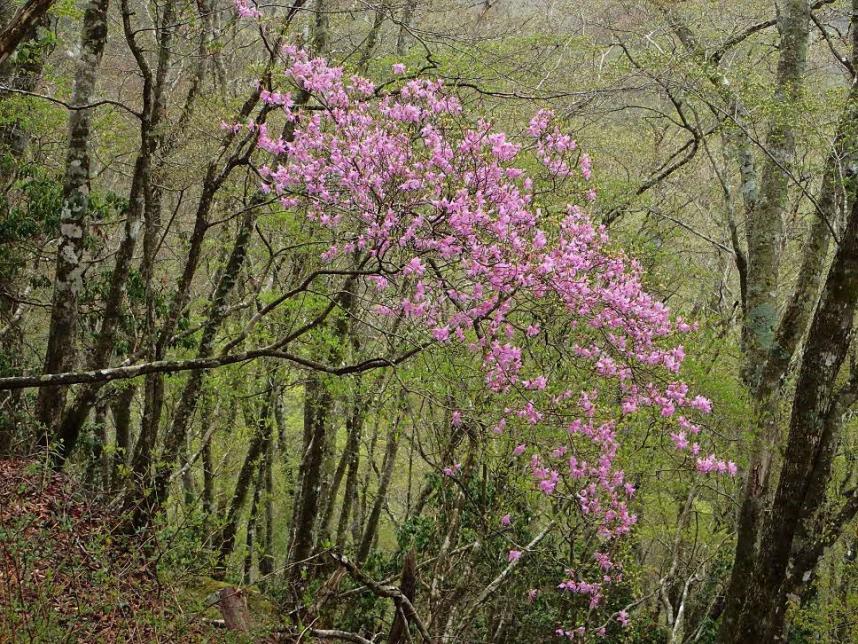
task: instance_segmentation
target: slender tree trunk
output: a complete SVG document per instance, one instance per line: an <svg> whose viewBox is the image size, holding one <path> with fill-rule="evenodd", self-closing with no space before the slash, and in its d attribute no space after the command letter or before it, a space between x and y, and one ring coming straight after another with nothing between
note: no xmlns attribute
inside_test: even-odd
<svg viewBox="0 0 858 644"><path fill-rule="evenodd" d="M163 203L163 190L160 186L163 170L156 168L147 191L141 274L145 290L144 298L145 306L142 342L146 348L146 360L153 361L163 359L165 347L159 342L160 335L156 327L156 298L154 272L157 249L161 239L161 215ZM139 438L136 445L132 468L136 472L147 469L157 440L164 400L164 375L155 373L147 375L144 384L143 410ZM160 44L154 94L157 98L156 112L164 113L167 108L164 89L170 66L175 17L174 3L166 3L157 36ZM198 2L198 11L202 20L196 63L185 102L176 125L176 131L186 126L206 71L206 44L208 40L207 22L211 13L205 1ZM157 133L156 147L163 158L170 154L178 140L177 135L169 136L163 126Z"/></svg>
<svg viewBox="0 0 858 644"><path fill-rule="evenodd" d="M43 365L43 373L55 373L73 370L74 366L79 295L83 287L84 266L82 262L88 223L90 167L90 126L93 109L71 111L69 118L69 140L60 217L61 235L57 256L47 348ZM84 14L81 33L81 54L77 64L72 103L79 105L91 103L108 31L107 13L109 0L92 0L87 6ZM66 396L66 386L39 388L36 409L36 418L49 432L55 428L62 412Z"/></svg>
<svg viewBox="0 0 858 644"><path fill-rule="evenodd" d="M200 395L204 377L204 371L193 371L187 380L166 436L154 482L152 494L152 503L140 503L138 498L129 498L130 506L138 508L134 522L136 529L146 525L166 500L169 488L168 484L179 450L185 439ZM217 334L225 318L226 300L233 290L246 255L255 219L254 208L247 211L242 220L229 259L212 296L208 316L197 351L197 357L207 357L213 354ZM139 492L135 490L130 492L136 497Z"/></svg>
<svg viewBox="0 0 858 644"><path fill-rule="evenodd" d="M203 482L203 489L202 506L204 518L203 523L207 544L211 541L209 536L214 520L216 508L215 507L215 491L214 468L212 457L212 435L207 435L204 439L201 449L201 454ZM203 419L211 423L209 414L205 412L209 410L208 403L202 415Z"/></svg>
<svg viewBox="0 0 858 644"><path fill-rule="evenodd" d="M408 551L403 561L403 566L400 583L400 590L413 606L415 602L417 583L417 570L416 553L413 548ZM403 644L411 640L408 632L408 622L413 616L405 614L404 607L397 606L388 639L388 644Z"/></svg>
<svg viewBox="0 0 858 644"><path fill-rule="evenodd" d="M442 590L446 585L446 578L449 573L450 559L450 553L459 537L459 530L466 497L462 489L457 489L454 496L453 507L448 510L444 536L433 569L430 591L429 603L430 609L430 632L436 632L444 628L452 609L450 598ZM473 436L469 434L469 443L467 455L461 473L461 477L464 482L469 480L473 472L475 453Z"/></svg>
<svg viewBox="0 0 858 644"><path fill-rule="evenodd" d="M92 425L91 448L87 464L86 479L92 489L102 488L103 491L107 489L109 470L105 447L107 443L107 418L108 404L106 400L102 400L96 406Z"/></svg>
<svg viewBox="0 0 858 644"><path fill-rule="evenodd" d="M0 65L0 83L6 87L33 92L42 76L45 61L49 52L47 39L39 39L39 29L49 25L48 17L44 16L41 20L33 24L24 36L26 54L15 61L8 60ZM22 159L30 139L30 133L21 119L12 119L0 125L0 189L5 188L14 177L17 164ZM0 24L6 24L12 19L12 3L0 3ZM0 101L8 97L13 93L0 90Z"/></svg>
<svg viewBox="0 0 858 644"><path fill-rule="evenodd" d="M352 409L347 422L348 437L343 459L347 464L348 470L335 540L337 550L342 551L345 545L351 511L356 499L360 459L360 444L363 425L363 415L362 402L356 398L353 403Z"/></svg>
<svg viewBox="0 0 858 644"><path fill-rule="evenodd" d="M269 437L262 464L262 475L264 488L263 509L264 523L261 546L262 554L259 561L259 571L262 578L261 584L265 585L274 571L274 546L273 542L274 514L273 496L274 492L273 483L273 460L274 446L273 437ZM274 402L275 409L280 400ZM275 395L279 398L279 390Z"/></svg>
<svg viewBox="0 0 858 644"><path fill-rule="evenodd" d="M248 492L254 480L254 475L259 468L260 457L264 452L270 439L271 429L270 414L273 395L267 396L255 421L255 430L244 461L238 476L225 522L216 541L218 549L218 557L213 576L217 579L223 579L226 572L226 560L234 550L240 512L244 506ZM247 418L252 418L251 414L246 414Z"/></svg>
<svg viewBox="0 0 858 644"><path fill-rule="evenodd" d="M305 388L304 413L304 443L298 478L298 491L296 495L289 552L289 559L291 566L289 573L291 587L297 591L301 586L302 572L306 567L306 562L312 554L314 529L318 509L324 452L326 447L328 418L332 402L331 394L317 373L309 373ZM300 598L300 591L295 595Z"/></svg>
<svg viewBox="0 0 858 644"><path fill-rule="evenodd" d="M365 72L376 47L380 30L385 18L385 15L388 11L387 0L381 0L375 10L373 22L367 35L365 45L358 63L358 68L361 72Z"/></svg>
<svg viewBox="0 0 858 644"><path fill-rule="evenodd" d="M319 524L315 541L315 550L319 550L322 544L327 540L330 535L330 526L334 510L342 481L347 469L348 463L348 445L340 458L330 483L324 491L324 500L322 504L320 513L321 517ZM351 437L347 436L347 443Z"/></svg>
<svg viewBox="0 0 858 644"><path fill-rule="evenodd" d="M399 30L396 43L396 54L401 57L406 53L410 37L410 33L414 19L414 15L417 5L417 0L405 0L399 24Z"/></svg>
<svg viewBox="0 0 858 644"><path fill-rule="evenodd" d="M400 439L398 427L394 427L389 434L378 488L371 511L367 519L362 538L357 551L356 558L358 565L363 564L368 556L377 533L378 525L382 510L386 501L389 486L391 481Z"/></svg>
<svg viewBox="0 0 858 644"><path fill-rule="evenodd" d="M314 22L312 36L312 50L314 54L321 56L326 55L329 37L329 32L328 5L327 0L315 0L314 13Z"/></svg>
<svg viewBox="0 0 858 644"><path fill-rule="evenodd" d="M366 514L367 500L367 493L371 476L373 471L379 432L380 419L376 416L367 451L367 463L364 476L355 499L353 517L351 523L352 540L354 545L358 547L362 540L364 522L364 518Z"/></svg>
<svg viewBox="0 0 858 644"><path fill-rule="evenodd" d="M113 352L116 333L122 314L127 283L141 226L147 192L150 180L152 159L155 152L156 139L153 135L153 130L157 130L162 113L154 108L161 100L154 95L155 83L137 39L137 33L131 23L132 11L127 0L121 0L122 18L125 37L143 75L143 108L140 117L140 146L134 166L123 238L117 251L95 345L90 354L89 369L102 369L108 365ZM73 402L63 415L56 433L58 447L53 459L53 466L60 470L76 445L83 424L104 382L97 382L86 385L79 390Z"/></svg>
<svg viewBox="0 0 858 644"><path fill-rule="evenodd" d="M111 483L114 490L118 489L125 476L125 469L128 463L130 448L131 409L137 386L130 385L122 387L111 402L111 410L115 434L115 448L114 452L111 479Z"/></svg>
<svg viewBox="0 0 858 644"><path fill-rule="evenodd" d="M256 537L258 525L258 512L260 497L260 489L263 485L264 467L264 460L261 461L258 469L250 509L246 526L246 535L245 554L243 572L243 580L245 585L249 585L253 583L253 555L256 548Z"/></svg>

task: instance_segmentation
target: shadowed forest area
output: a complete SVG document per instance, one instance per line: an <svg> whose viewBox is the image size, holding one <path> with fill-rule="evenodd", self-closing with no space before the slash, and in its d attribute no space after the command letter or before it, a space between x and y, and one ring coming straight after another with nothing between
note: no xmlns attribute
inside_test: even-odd
<svg viewBox="0 0 858 644"><path fill-rule="evenodd" d="M0 0L0 642L263 642L450 643L591 642L680 643L858 642L858 340L853 339L858 293L858 0Z"/></svg>

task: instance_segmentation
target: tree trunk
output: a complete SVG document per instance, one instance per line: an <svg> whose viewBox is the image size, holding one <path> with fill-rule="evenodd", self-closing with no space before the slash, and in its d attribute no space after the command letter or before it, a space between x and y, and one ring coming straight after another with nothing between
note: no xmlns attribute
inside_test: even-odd
<svg viewBox="0 0 858 644"><path fill-rule="evenodd" d="M39 29L50 25L46 15L40 20L33 23L24 37L27 48L26 55L13 62L8 60L0 65L0 82L7 87L31 92L35 90L41 77L49 49L46 39L39 39ZM14 118L0 125L0 189L5 189L9 182L14 178L17 162L21 161L30 139L29 132L21 120ZM13 7L11 3L3 3L0 7L0 24L6 24L11 20ZM12 92L0 91L0 100L12 95Z"/></svg>
<svg viewBox="0 0 858 644"><path fill-rule="evenodd" d="M129 498L130 505L137 508L134 527L139 528L147 524L166 500L168 492L168 484L179 450L185 439L201 392L204 376L204 371L192 371L183 389L181 397L166 435L153 487L151 503L140 503L138 498ZM233 290L246 255L255 219L253 208L247 210L242 220L228 261L211 297L208 316L197 351L197 357L207 357L213 355L216 336L226 316L226 300ZM136 497L137 491L131 491Z"/></svg>
<svg viewBox="0 0 858 644"><path fill-rule="evenodd" d="M136 391L136 386L131 385L122 387L111 402L111 409L115 434L115 447L112 466L111 483L114 490L118 489L121 481L126 477L125 469L128 463L130 447L131 408Z"/></svg>
<svg viewBox="0 0 858 644"><path fill-rule="evenodd" d="M754 389L758 386L761 375L760 371L771 349L778 320L778 296L784 225L784 213L787 203L790 178L788 172L792 168L795 151L795 133L789 109L796 107L801 91L806 62L810 20L810 10L807 0L786 0L779 19L780 49L774 97L776 103L784 105L785 109L774 116L765 141L766 154L761 177L760 198L754 209L746 214L748 261L748 287L742 336L744 356L744 379Z"/></svg>
<svg viewBox="0 0 858 644"><path fill-rule="evenodd" d="M273 504L273 460L274 446L273 437L269 437L262 463L262 474L264 489L263 507L264 511L264 523L261 547L262 553L259 563L259 570L262 577L261 584L265 584L274 571L273 534L274 509ZM275 407L280 404L278 400L274 402ZM279 399L280 392L278 391L275 396Z"/></svg>
<svg viewBox="0 0 858 644"><path fill-rule="evenodd" d="M351 413L347 421L348 436L347 443L343 459L347 462L348 470L335 540L337 550L341 552L344 548L348 530L349 520L356 498L360 459L360 443L363 426L363 413L362 406L359 400L355 399Z"/></svg>
<svg viewBox="0 0 858 644"><path fill-rule="evenodd" d="M270 439L271 433L270 413L273 394L269 394L266 398L258 415L253 424L255 428L244 462L238 476L225 522L215 542L218 549L218 557L213 577L222 580L226 572L226 560L234 551L239 516L246 500L247 494L254 479L254 475L259 468L259 458L264 452ZM252 414L246 414L247 419L253 423Z"/></svg>
<svg viewBox="0 0 858 644"><path fill-rule="evenodd" d="M74 365L79 295L83 287L84 266L82 262L88 223L90 167L89 145L92 109L71 111L69 118L69 142L66 162L61 211L61 236L56 258L56 268L47 346L43 367L43 373L55 373L73 370ZM92 0L87 6L84 14L81 33L81 54L77 63L72 103L78 105L91 103L108 31L107 13L109 0ZM66 386L40 388L36 408L36 419L50 432L56 427L65 403Z"/></svg>
<svg viewBox="0 0 858 644"><path fill-rule="evenodd" d="M345 448L341 456L331 483L327 491L327 497L324 504L317 537L317 548L329 537L330 526L343 478L351 463L354 459L359 446L360 434L359 420L355 415L360 413L356 408L356 401L346 421L347 440ZM343 507L347 504L344 498Z"/></svg>
<svg viewBox="0 0 858 644"><path fill-rule="evenodd" d="M204 517L203 521L204 529L206 536L206 542L210 543L209 537L215 514L215 493L214 468L212 460L212 435L206 435L201 448L201 454L203 482L202 508ZM208 412L209 408L207 404L202 415L203 419L211 422Z"/></svg>
<svg viewBox="0 0 858 644"><path fill-rule="evenodd" d="M315 0L314 15L314 21L312 35L312 50L315 55L320 56L324 56L327 50L329 35L329 26L327 0Z"/></svg>
<svg viewBox="0 0 858 644"><path fill-rule="evenodd" d="M396 43L396 53L399 57L405 55L410 37L410 33L418 0L405 0L399 24L399 30Z"/></svg>
<svg viewBox="0 0 858 644"><path fill-rule="evenodd" d="M54 0L27 0L16 12L0 32L0 64L4 63L14 51L20 42L25 39L34 24L40 21L54 2Z"/></svg>
<svg viewBox="0 0 858 644"><path fill-rule="evenodd" d="M381 0L375 10L373 22L367 35L365 45L358 63L358 70L364 74L368 66L369 61L374 53L378 38L379 32L384 21L385 15L388 10L387 0Z"/></svg>
<svg viewBox="0 0 858 644"><path fill-rule="evenodd" d="M413 548L408 551L404 559L400 583L400 590L413 607L415 600L417 577L416 553ZM404 644L411 640L408 632L408 621L412 615L406 615L403 607L396 604L396 613L393 621L388 639L388 644Z"/></svg>
<svg viewBox="0 0 858 644"><path fill-rule="evenodd" d="M155 262L162 229L161 219L163 192L161 176L165 171L156 167L146 192L145 223L143 242L143 258L140 271L144 286L143 339L146 360L153 361L163 359L164 347L158 342L160 335L156 329L156 297L154 275ZM132 468L136 473L144 469L148 470L152 451L156 445L164 399L164 381L163 374L148 374L144 382L143 411L138 441L136 445ZM155 111L160 114L166 113L166 96L164 89L170 67L175 21L175 3L166 3L157 34L159 49L154 94L156 102ZM205 22L210 18L203 16L198 56L190 87L176 128L182 128L189 116L206 69L204 45L207 39ZM156 140L155 145L163 158L169 155L177 140L175 136L167 138L167 127L161 127L155 134ZM198 2L198 11L209 15L204 2Z"/></svg>
<svg viewBox="0 0 858 644"><path fill-rule="evenodd" d="M113 352L116 333L122 314L127 283L141 226L148 187L150 183L151 166L157 140L153 135L159 124L162 113L154 107L160 103L160 98L154 94L154 80L136 38L137 33L131 23L132 11L127 0L121 0L122 20L125 37L143 75L143 106L140 118L140 146L135 162L129 194L129 203L125 219L124 235L117 251L95 345L90 354L89 369L102 369L108 365ZM53 460L54 469L61 469L76 445L82 426L104 382L95 382L84 386L77 394L73 402L63 415L55 435L58 445Z"/></svg>
<svg viewBox="0 0 858 644"><path fill-rule="evenodd" d="M296 590L300 589L303 570L312 553L314 528L318 510L323 460L327 439L328 416L332 402L331 394L317 373L309 373L305 388L304 413L304 437L302 457L299 469L299 488L295 498L289 560L292 565L289 572L290 586ZM296 596L300 597L300 591Z"/></svg>
<svg viewBox="0 0 858 644"><path fill-rule="evenodd" d="M260 489L264 483L263 481L264 471L264 460L261 460L258 469L250 509L246 526L246 536L245 553L243 573L243 580L245 585L249 585L253 584L253 556L256 545L256 539L258 520L258 512L260 496Z"/></svg>
<svg viewBox="0 0 858 644"><path fill-rule="evenodd" d="M227 629L246 633L250 631L251 621L246 599L242 591L237 588L222 588L217 594L217 602L225 623Z"/></svg>
<svg viewBox="0 0 858 644"><path fill-rule="evenodd" d="M381 513L387 498L387 494L394 468L400 439L397 418L397 421L389 434L382 467L382 472L378 488L371 512L367 519L362 538L359 545L356 556L357 565L361 565L366 561L375 538Z"/></svg>
<svg viewBox="0 0 858 644"><path fill-rule="evenodd" d="M750 581L748 599L744 607L737 632L742 641L778 641L782 640L784 583L788 564L796 536L802 531L809 533L807 524L824 502L834 448L840 431L843 397L855 395L849 390L856 385L852 381L835 392L837 377L851 342L855 309L858 302L858 201L853 201L850 217L828 275L803 353L791 415L789 435L778 487L772 507L771 518L766 527L755 573Z"/></svg>
<svg viewBox="0 0 858 644"><path fill-rule="evenodd" d="M719 637L724 641L732 641L736 639L740 612L748 600L747 593L751 591L749 581L753 574L764 513L769 503L772 461L780 441L779 394L794 354L805 331L817 300L833 231L839 229L849 206L849 178L858 155L858 140L855 123L858 116L858 88L853 85L833 142L832 151L826 161L813 220L793 293L782 316L765 360L758 369L759 374L754 393L760 428L754 440L738 521L736 550L729 584L725 594L726 603L721 622ZM858 17L858 1L853 0L854 12Z"/></svg>
<svg viewBox="0 0 858 644"><path fill-rule="evenodd" d="M109 466L106 456L105 447L107 443L107 414L108 406L107 401L103 400L96 405L92 426L91 449L87 464L86 479L90 487L94 490L100 488L106 491L109 478Z"/></svg>

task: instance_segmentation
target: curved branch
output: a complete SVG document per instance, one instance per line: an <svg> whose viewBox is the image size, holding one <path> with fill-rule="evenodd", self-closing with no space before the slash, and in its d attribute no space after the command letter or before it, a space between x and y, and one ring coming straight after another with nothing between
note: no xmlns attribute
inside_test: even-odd
<svg viewBox="0 0 858 644"><path fill-rule="evenodd" d="M121 108L141 120L142 116L139 112L120 102L109 99L102 99L83 105L74 105L57 98L21 89L0 85L0 91L19 94L45 100L59 105L71 111L85 110L105 105L109 105Z"/></svg>
<svg viewBox="0 0 858 644"><path fill-rule="evenodd" d="M102 383L133 378L152 373L175 373L183 371L208 370L265 357L281 358L301 367L338 376L352 375L380 368L399 365L433 344L432 342L425 342L395 357L376 357L355 364L337 367L318 362L280 349L281 341L271 345L235 354L214 357L179 360L160 360L132 365L114 367L96 370L0 378L0 390L9 390L89 383Z"/></svg>

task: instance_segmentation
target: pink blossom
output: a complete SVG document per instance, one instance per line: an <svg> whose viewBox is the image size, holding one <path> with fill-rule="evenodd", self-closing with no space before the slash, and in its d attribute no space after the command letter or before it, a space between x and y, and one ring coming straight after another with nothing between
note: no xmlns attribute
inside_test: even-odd
<svg viewBox="0 0 858 644"><path fill-rule="evenodd" d="M460 472L462 467L461 463L456 463L451 466L447 466L443 468L444 475L450 477L454 476Z"/></svg>
<svg viewBox="0 0 858 644"><path fill-rule="evenodd" d="M678 433L671 433L670 437L674 444L677 450L684 450L688 448L689 444L685 432L680 432Z"/></svg>
<svg viewBox="0 0 858 644"><path fill-rule="evenodd" d="M419 257L414 257L406 264L402 271L403 275L422 275L425 273L425 269Z"/></svg>
<svg viewBox="0 0 858 644"><path fill-rule="evenodd" d="M710 413L712 408L711 401L704 397L698 395L691 401L690 406L705 413Z"/></svg>
<svg viewBox="0 0 858 644"><path fill-rule="evenodd" d="M262 175L264 188L322 240L322 258L332 270L349 271L356 252L368 262L361 297L366 298L366 321L383 335L394 322L404 343L432 338L454 357L464 353L482 372L485 404L506 407L491 431L515 434L514 457L525 454L532 433L545 440L550 460L534 454L529 464L533 488L552 496L559 487L578 505L575 517L604 545L627 534L638 520L627 505L635 490L617 463L624 434L635 429L624 417L653 411L679 427L666 431L677 450L690 450L700 474L736 474L736 465L711 455L702 458L700 443L687 443L702 430L696 416L711 412L711 403L673 379L684 361L685 348L672 342L673 332L692 329L684 320L671 321L669 308L644 289L642 267L612 246L605 228L590 218L583 207L596 196L592 188L558 214L554 207L578 172L589 181L593 163L550 110L537 111L526 128L532 144L525 147L487 121L468 119L459 100L437 79L402 79L393 93L376 95L374 85L292 45L284 47L286 88L260 88L261 103L283 108L295 131L288 142L268 131L263 113L246 125L272 159ZM586 596L593 609L605 602L603 586L620 578L605 554L591 579L571 574L559 587ZM587 384L586 392L560 381L567 363ZM543 332L532 316L535 305L552 312L551 327ZM558 353L560 367L541 363L543 340ZM259 12L248 0L237 0L236 11L248 18ZM295 99L295 91L310 93L315 110L304 110ZM460 474L461 463L441 468L446 477ZM584 632L580 627L560 632L573 638ZM454 411L450 422L458 427L462 413ZM405 65L397 62L392 73L405 74ZM516 562L522 551L511 550L508 559Z"/></svg>
<svg viewBox="0 0 858 644"><path fill-rule="evenodd" d="M518 561L522 555L522 551L513 549L508 552L508 561L511 563Z"/></svg>
<svg viewBox="0 0 858 644"><path fill-rule="evenodd" d="M433 329L432 334L435 340L441 342L445 342L449 340L450 336L450 330L448 326L444 326Z"/></svg>
<svg viewBox="0 0 858 644"><path fill-rule="evenodd" d="M502 517L500 521L502 526L507 527L511 524L511 515L508 513Z"/></svg>
<svg viewBox="0 0 858 644"><path fill-rule="evenodd" d="M234 0L234 5L239 16L243 18L252 18L259 19L263 14L254 6L253 6L246 0Z"/></svg>

